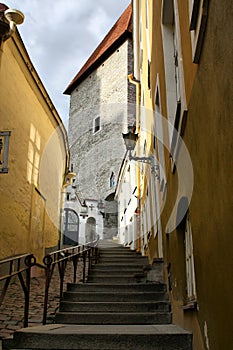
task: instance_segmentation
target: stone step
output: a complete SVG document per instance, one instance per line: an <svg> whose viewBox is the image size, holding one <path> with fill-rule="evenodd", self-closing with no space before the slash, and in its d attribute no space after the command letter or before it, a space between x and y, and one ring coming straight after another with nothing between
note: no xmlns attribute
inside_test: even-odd
<svg viewBox="0 0 233 350"><path fill-rule="evenodd" d="M149 324L167 324L171 323L171 313L167 312L156 312L132 313L134 312L128 313L124 312L120 313L120 312L115 313L103 312L96 313L90 312L83 312L85 313L77 312L58 312L55 317L55 323L68 324L84 324L88 325L93 324L93 325L97 324L99 325L103 324L107 325L108 324L115 325L119 324L124 325Z"/></svg>
<svg viewBox="0 0 233 350"><path fill-rule="evenodd" d="M81 350L126 350L192 350L192 335L188 332L177 326L173 325L128 325L127 327L124 325L68 325L55 324L51 325L32 327L22 329L16 332L13 339L3 339L3 349L11 349L56 350L72 349Z"/></svg>
<svg viewBox="0 0 233 350"><path fill-rule="evenodd" d="M122 255L100 255L98 259L98 261L99 263L107 261L119 263L135 262L138 263L148 263L148 258L144 256L130 255L132 254L126 255Z"/></svg>
<svg viewBox="0 0 233 350"><path fill-rule="evenodd" d="M99 240L98 245L99 248L125 248L125 246L117 242L115 242L111 240L107 241L109 240Z"/></svg>
<svg viewBox="0 0 233 350"><path fill-rule="evenodd" d="M118 246L120 245L116 246L102 246L98 245L98 251L120 251L124 252L127 251L131 251L130 247ZM134 251L136 250L131 250Z"/></svg>
<svg viewBox="0 0 233 350"><path fill-rule="evenodd" d="M142 263L136 264L127 264L127 265L120 263L117 264L113 263L100 263L102 264L93 265L90 272L98 270L104 270L120 271L129 270L127 271L134 270L143 270L143 269L145 265L140 264ZM146 267L147 267L149 268L150 267L146 265Z"/></svg>
<svg viewBox="0 0 233 350"><path fill-rule="evenodd" d="M111 284L115 283L116 284L120 284L125 283L125 284L129 283L132 284L136 284L138 283L138 279L134 275L130 274L130 275L108 275L109 276L103 275L89 275L87 281L90 283L100 283Z"/></svg>
<svg viewBox="0 0 233 350"><path fill-rule="evenodd" d="M139 273L143 273L143 269L141 268L136 268L138 269L132 268L126 268L119 270L118 268L106 269L97 268L91 270L90 275L93 276L102 275L108 278L109 275L117 275L121 276L126 275L132 276Z"/></svg>
<svg viewBox="0 0 233 350"><path fill-rule="evenodd" d="M148 259L146 258L137 258L132 257L128 258L121 258L119 261L119 259L115 257L111 257L107 258L104 257L99 259L97 265L99 265L99 266L108 264L118 266L126 265L125 266L131 265L130 266L136 265L134 266L140 266L143 268L144 266L148 266Z"/></svg>
<svg viewBox="0 0 233 350"><path fill-rule="evenodd" d="M115 250L99 250L99 255L102 256L120 255L128 256L129 255L133 256L142 257L142 255L141 254L136 252L136 251L131 250L127 250L123 249L125 250L113 249Z"/></svg>
<svg viewBox="0 0 233 350"><path fill-rule="evenodd" d="M117 271L115 270L123 271L127 269L128 270L135 270L144 271L144 269L147 269L149 271L150 266L147 264L146 263L130 262L126 264L117 264L116 262L112 262L108 261L109 262L103 262L93 266L90 272L95 271L96 269L105 271L108 270L112 270Z"/></svg>
<svg viewBox="0 0 233 350"><path fill-rule="evenodd" d="M149 301L167 301L168 297L166 293L162 292L136 292L128 291L124 292L118 291L117 293L114 291L107 292L101 291L103 292L97 292L94 291L90 292L65 292L63 300L67 301L80 302L91 302L89 301L98 302L104 301L109 302L118 302Z"/></svg>
<svg viewBox="0 0 233 350"><path fill-rule="evenodd" d="M127 284L120 284L92 283L81 283L77 284L69 283L67 285L67 291L88 292L101 292L99 291L106 292L140 292L138 291L145 292L166 292L166 285L163 283L149 283Z"/></svg>
<svg viewBox="0 0 233 350"><path fill-rule="evenodd" d="M105 301L99 302L96 301L92 302L80 302L62 301L60 305L60 311L63 312L109 312L113 313L122 312L155 312L159 311L166 312L170 312L170 303L167 301L147 301L133 302L129 301L125 302L112 302L114 301L109 302Z"/></svg>

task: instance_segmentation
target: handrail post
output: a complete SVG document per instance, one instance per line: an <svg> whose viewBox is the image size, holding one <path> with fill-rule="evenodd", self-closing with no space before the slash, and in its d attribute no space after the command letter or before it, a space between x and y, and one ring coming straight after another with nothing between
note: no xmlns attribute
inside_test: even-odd
<svg viewBox="0 0 233 350"><path fill-rule="evenodd" d="M28 266L28 268L26 271L26 285L24 289L25 298L24 315L24 327L28 327L29 310L30 296L30 292L31 274L31 270L32 266L36 264L36 260L34 256L32 254L31 256L26 258L25 261L26 266Z"/></svg>
<svg viewBox="0 0 233 350"><path fill-rule="evenodd" d="M77 265L78 267L78 257L77 255L72 258L73 264L73 283L76 283Z"/></svg>
<svg viewBox="0 0 233 350"><path fill-rule="evenodd" d="M83 254L83 283L85 283L86 269L86 252L84 249Z"/></svg>
<svg viewBox="0 0 233 350"><path fill-rule="evenodd" d="M92 253L91 255L92 251L92 247L89 247L88 254L88 275L90 273L91 267L91 263Z"/></svg>
<svg viewBox="0 0 233 350"><path fill-rule="evenodd" d="M60 282L60 302L61 302L63 294L63 288L64 280L65 272L67 261L68 260L62 260L62 261L58 263L59 270ZM67 254L66 256L68 256Z"/></svg>
<svg viewBox="0 0 233 350"><path fill-rule="evenodd" d="M95 260L95 264L97 264L98 260L98 248L96 245L94 249Z"/></svg>
<svg viewBox="0 0 233 350"><path fill-rule="evenodd" d="M26 283L25 298L24 315L24 327L28 327L29 310L30 294L30 285L31 271L31 267L28 267L30 268L26 270Z"/></svg>
<svg viewBox="0 0 233 350"><path fill-rule="evenodd" d="M47 314L48 297L49 283L50 271L50 267L48 266L47 265L45 273L46 277L45 283L45 287L44 304L43 316L43 320L42 322L44 326L46 324Z"/></svg>
<svg viewBox="0 0 233 350"><path fill-rule="evenodd" d="M50 284L50 280L51 272L50 270L52 265L52 258L48 255L44 257L43 261L46 266L45 273L45 287L44 302L43 317L43 321L42 322L44 326L46 324L47 314L48 296L49 288Z"/></svg>

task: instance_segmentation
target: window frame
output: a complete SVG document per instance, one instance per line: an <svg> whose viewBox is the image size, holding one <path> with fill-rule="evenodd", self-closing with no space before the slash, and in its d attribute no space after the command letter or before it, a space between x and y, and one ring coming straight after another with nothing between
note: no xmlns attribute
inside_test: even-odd
<svg viewBox="0 0 233 350"><path fill-rule="evenodd" d="M93 123L93 134L97 134L101 129L101 120L100 116L98 116L94 118ZM97 121L98 119L98 123L97 125Z"/></svg>
<svg viewBox="0 0 233 350"><path fill-rule="evenodd" d="M186 300L187 304L194 302L196 302L197 298L196 286L195 271L194 259L193 248L193 242L191 224L189 210L186 217L185 228L185 258L186 280Z"/></svg>
<svg viewBox="0 0 233 350"><path fill-rule="evenodd" d="M200 60L204 39L206 26L207 23L208 7L209 0L189 0L189 7L190 33L191 39L192 53L193 63L194 63L198 64Z"/></svg>
<svg viewBox="0 0 233 350"><path fill-rule="evenodd" d="M9 149L9 140L11 133L11 131L0 131L0 139L2 140L1 145L2 143L2 147L0 151L0 173L8 173L9 168L8 167Z"/></svg>

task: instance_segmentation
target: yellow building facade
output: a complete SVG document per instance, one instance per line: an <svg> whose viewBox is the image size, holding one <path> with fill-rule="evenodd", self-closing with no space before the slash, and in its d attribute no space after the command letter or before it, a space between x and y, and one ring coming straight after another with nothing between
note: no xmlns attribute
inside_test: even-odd
<svg viewBox="0 0 233 350"><path fill-rule="evenodd" d="M29 57L17 29L11 37L1 43L0 92L0 138L1 142L0 165L0 196L1 200L0 241L0 259L26 253L32 253L36 256L37 261L41 263L46 251L58 246L60 238L60 210L62 206L62 196L64 177L68 170L69 153L66 130L39 77ZM1 16L1 25L5 26L5 20Z"/></svg>
<svg viewBox="0 0 233 350"><path fill-rule="evenodd" d="M232 266L232 216L230 212L232 201L228 192L232 187L231 136L232 126L232 84L230 80L233 71L232 60L232 34L230 30L232 7L227 1L163 0L132 0L133 10L134 71L129 79L137 85L137 120L134 132L138 134L138 139L132 156L150 158L149 162L136 161L134 166L127 156L124 161L118 182L117 195L119 203L124 203L121 199L124 194L123 186L129 184L128 188L132 191L125 202L131 205L121 205L122 219L120 224L121 242L126 237L125 242L148 256L152 264L154 258L162 258L164 262L164 275L172 301L173 322L193 332L193 350L209 349L213 350L233 348L233 339L231 333L233 304L231 300L232 282L231 276ZM136 174L133 187L127 178ZM133 208L130 196L138 199ZM152 157L156 171L152 171ZM123 233L131 231L130 235Z"/></svg>

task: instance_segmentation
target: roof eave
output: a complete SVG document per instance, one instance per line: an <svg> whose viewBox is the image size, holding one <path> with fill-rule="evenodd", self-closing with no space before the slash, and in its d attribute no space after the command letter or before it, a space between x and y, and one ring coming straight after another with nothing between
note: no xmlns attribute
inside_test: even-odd
<svg viewBox="0 0 233 350"><path fill-rule="evenodd" d="M132 38L132 32L128 30L125 30L123 34L102 54L89 68L81 75L75 81L69 85L63 93L63 94L67 95L71 95L71 94L78 85L89 75L102 64L105 60L109 58L112 53L116 50L128 39Z"/></svg>

